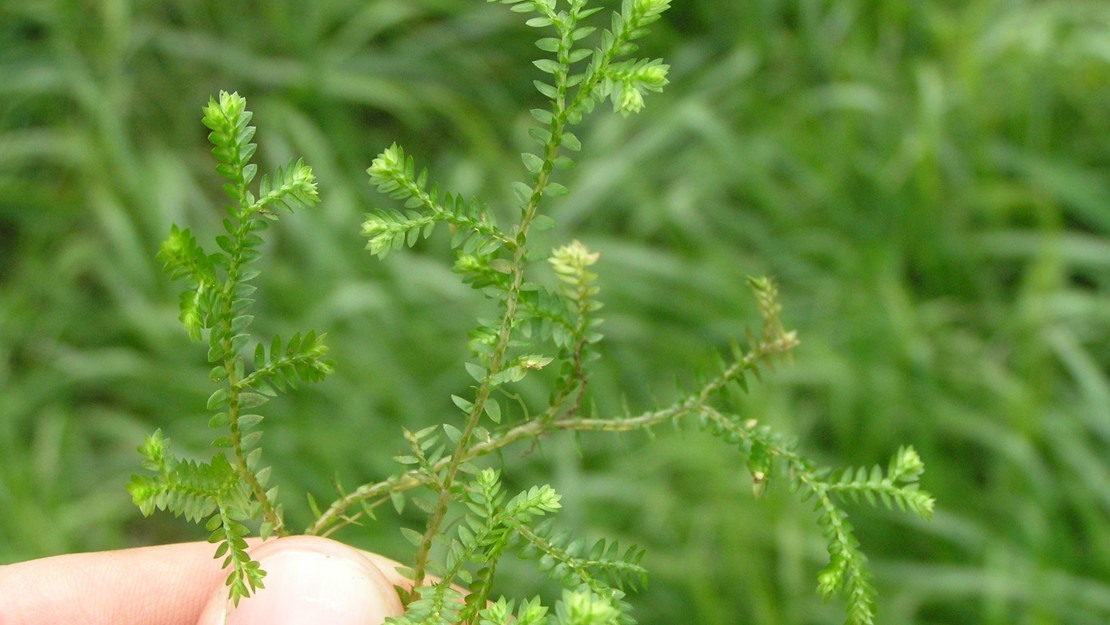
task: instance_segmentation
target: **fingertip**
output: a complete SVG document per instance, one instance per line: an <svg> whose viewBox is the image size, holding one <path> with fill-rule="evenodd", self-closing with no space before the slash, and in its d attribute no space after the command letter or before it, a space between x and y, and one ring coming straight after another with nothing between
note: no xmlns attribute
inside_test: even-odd
<svg viewBox="0 0 1110 625"><path fill-rule="evenodd" d="M214 590L197 625L291 625L295 623L327 622L337 625L380 625L388 616L401 616L403 609L392 584L380 568L358 550L329 539L309 536L295 536L268 541L249 551L265 572L264 587L250 597L241 599L237 607L232 607L227 598L227 589L222 585Z"/></svg>

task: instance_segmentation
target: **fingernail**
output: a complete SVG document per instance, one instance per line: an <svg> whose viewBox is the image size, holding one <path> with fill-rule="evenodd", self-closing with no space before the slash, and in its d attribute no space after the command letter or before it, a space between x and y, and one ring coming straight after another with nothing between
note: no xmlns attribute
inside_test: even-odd
<svg viewBox="0 0 1110 625"><path fill-rule="evenodd" d="M259 564L266 573L263 588L250 597L240 600L238 607L227 609L224 625L294 625L324 623L335 625L379 625L392 613L390 606L397 601L384 595L393 591L382 584L380 571L370 569L373 565L326 553L290 550L260 558Z"/></svg>

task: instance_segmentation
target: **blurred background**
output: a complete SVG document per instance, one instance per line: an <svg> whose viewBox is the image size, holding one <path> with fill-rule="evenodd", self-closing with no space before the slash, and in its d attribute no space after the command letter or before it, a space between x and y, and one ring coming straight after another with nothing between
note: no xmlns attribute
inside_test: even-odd
<svg viewBox="0 0 1110 625"><path fill-rule="evenodd" d="M927 463L924 484L940 501L933 522L853 505L848 509L876 575L881 623L1105 624L1110 607L1110 3L1092 1L678 0L640 50L671 62L671 85L629 120L601 109L576 131L585 146L577 167L560 178L573 192L548 207L558 223L550 247L577 237L599 253L606 340L591 386L600 413L618 410L622 394L635 411L666 401L715 366L714 352L758 319L744 276L770 274L779 280L787 325L800 331L795 363L768 377L734 408L800 438L802 451L831 466L883 463L901 444L915 445ZM316 170L324 202L317 212L287 217L269 232L254 329L261 337L310 329L328 332L338 370L326 382L267 404L264 439L294 527L311 520L304 492L330 502L336 479L347 488L391 474L403 427L418 428L454 414L447 396L466 388L464 335L486 304L455 280L443 236L379 262L364 252L358 226L364 211L391 203L371 190L364 171L376 154L397 140L447 188L510 207L510 183L524 176L518 153L529 148L536 33L504 7L475 0L0 0L0 563L59 553L204 538L202 530L161 514L143 520L124 490L143 436L161 426L183 455L207 457L207 364L177 321L177 288L162 275L154 254L172 224L191 227L208 246L223 204L199 111L218 90L239 91L254 113L263 172L301 155ZM816 597L816 574L827 558L811 509L777 488L755 502L739 454L698 431L666 428L648 436L551 438L534 454L510 447L502 458L510 487L549 482L565 496L560 522L586 538L614 537L646 547L651 585L633 599L641 623L799 624L843 622L842 606ZM382 509L379 520L338 537L403 560L409 552L396 527L420 520ZM508 568L503 592L552 592L539 574Z"/></svg>

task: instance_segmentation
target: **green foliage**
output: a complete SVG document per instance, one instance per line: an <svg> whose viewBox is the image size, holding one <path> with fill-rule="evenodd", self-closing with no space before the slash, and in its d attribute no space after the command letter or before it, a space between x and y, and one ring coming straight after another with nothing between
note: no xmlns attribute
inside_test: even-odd
<svg viewBox="0 0 1110 625"><path fill-rule="evenodd" d="M596 265L600 256L578 241L554 249L547 258L556 286L534 277L532 232L556 225L541 207L568 190L551 179L555 171L572 167L581 142L567 130L607 99L624 115L641 111L645 94L662 90L669 67L658 60L627 58L638 49L634 43L669 5L668 0L626 0L592 47L583 45L597 30L583 21L598 11L585 0L570 0L563 9L555 0L502 0L512 11L538 14L525 23L534 28L551 28L556 36L541 38L536 45L553 56L533 62L548 78L534 85L550 106L531 111L539 126L528 132L541 149L521 155L528 181L515 183L517 218L511 230L499 229L486 203L428 185L429 173L395 144L375 158L367 174L378 191L402 203L405 210L379 209L368 214L362 227L370 253L383 259L390 251L416 245L443 222L452 232L450 244L459 254L454 270L497 308L496 319L480 321L470 335L469 394L449 397L460 414L414 432L403 430L411 452L395 457L402 471L343 493L322 512L310 496L317 517L306 533L326 535L357 521L387 499L401 512L410 500L426 515L423 530L401 530L415 549L410 570L414 588L402 593L406 614L389 620L397 625L473 623L545 623L549 611L536 596L520 603L492 597L499 564L511 552L565 588L550 622L567 625L631 624L624 592L645 586L644 549L601 539L590 543L555 527L552 516L562 505L551 486L535 486L507 498L498 469L477 467L478 459L519 440L539 440L561 430L621 432L692 421L746 455L756 498L773 482L783 481L804 500L813 499L830 560L817 579L821 595L844 597L850 625L873 623L875 590L851 523L834 498L892 506L929 518L935 501L916 484L924 466L913 448L902 447L885 473L881 468L833 471L819 468L772 428L722 407L724 388L748 389L748 378L788 357L799 341L783 326L776 285L769 279L749 279L764 323L757 336L749 330L745 349L736 343L716 374L665 407L601 418L587 401L589 367L601 339ZM276 487L269 487L270 467L261 467L260 415L244 413L290 387L320 380L333 369L322 336L311 332L264 343L249 334L254 278L266 227L278 217L274 209L300 210L318 203L314 174L300 159L260 180L257 198L249 187L255 176L252 115L239 95L222 93L204 109L204 120L229 203L215 254L205 253L188 229L173 228L158 254L171 278L184 283L180 319L193 340L207 339L212 381L221 385L207 400L218 451L207 464L175 459L159 430L139 449L152 475L134 475L128 489L144 515L160 509L205 525L228 571L229 596L234 603L261 586L264 573L246 552L247 522L258 522L261 537L287 534ZM545 368L555 372L548 404L538 409L519 399L513 388Z"/></svg>
<svg viewBox="0 0 1110 625"><path fill-rule="evenodd" d="M402 149L395 144L374 160L368 171L372 183L383 193L395 199L403 200L408 212L382 211L368 217L362 227L363 234L371 239L366 248L383 259L390 250L407 245L411 247L421 238L428 238L437 222L445 222L454 227L455 233L452 239L452 247L461 247L465 253L490 254L502 244L512 244L511 240L497 229L486 209L474 199L467 201L460 196L449 194L441 196L437 185L426 191L427 169L421 170L419 176L415 176L415 165L411 156L407 157ZM425 209L426 215L411 209L419 207Z"/></svg>
<svg viewBox="0 0 1110 625"><path fill-rule="evenodd" d="M222 92L204 108L203 124L208 127L219 174L227 180L223 189L232 202L225 208L228 216L222 222L225 233L215 237L220 251L207 255L189 231L173 226L158 255L170 277L187 285L180 298L181 321L194 341L207 334L211 381L223 384L208 398L209 426L222 432L212 443L217 449L229 449L231 460L221 451L207 464L176 460L169 453L167 441L156 431L139 450L146 460L144 465L158 476L134 475L127 489L145 516L160 508L197 522L211 514L205 528L211 532L210 541L218 545L215 557L224 557L230 599L235 602L260 587L264 574L246 552L244 521L262 519L258 531L262 537L286 534L276 487L269 487L270 468L261 465L261 415L245 412L266 403L271 396L299 383L320 381L332 369L322 335L297 333L286 341L275 335L268 351L260 341L255 348L249 374L245 354L252 337L248 331L254 317L250 313L255 287L248 283L260 274L251 265L261 257L262 233L277 216L275 209L297 210L314 206L319 200L312 171L299 160L261 178L257 198L249 188L258 168L251 161L257 146L251 142L256 129L248 124L252 116L241 96Z"/></svg>
<svg viewBox="0 0 1110 625"><path fill-rule="evenodd" d="M251 494L247 483L229 463L224 455L217 455L208 463L180 460L170 455L168 440L158 430L138 449L144 458L143 467L156 472L156 476L134 475L127 489L144 515L149 516L155 509L164 510L198 523L210 516L204 527L211 533L209 541L218 545L215 557L224 557L223 567L230 570L226 582L229 588L229 597L235 602L261 586L265 573L246 554L247 545L244 538L249 532L242 522L251 516Z"/></svg>
<svg viewBox="0 0 1110 625"><path fill-rule="evenodd" d="M598 253L605 340L594 345L584 415L608 415L674 401L673 378L692 390L754 311L744 274L776 276L788 325L803 339L792 364L721 406L800 439L804 453L830 466L880 464L905 442L929 462L921 487L943 495L933 523L840 499L874 571L882 623L1105 623L1110 618L1110 445L1105 418L1110 392L1110 191L1105 42L1110 35L1110 3L848 0L831 3L677 1L640 41L643 57L667 59L671 83L626 121L607 102L573 131L584 144L572 170L555 173L572 193L543 207L561 229L544 235L541 252L577 238ZM447 417L472 380L459 365L471 319L492 317L488 300L468 294L443 262L450 227L387 263L360 262L359 219L378 199L362 173L376 155L396 140L449 189L490 202L503 230L511 230L511 180L525 179L518 152L530 150L527 107L544 105L531 80L550 78L526 61L543 55L517 15L473 0L83 2L0 2L0 386L0 564L52 555L196 539L197 528L166 513L145 520L119 487L138 466L134 446L160 426L179 457L210 461L204 400L213 390L207 365L177 321L179 284L167 281L153 252L175 222L212 252L223 198L194 108L225 84L246 95L259 123L258 176L303 155L320 181L321 211L267 230L251 333L260 338L325 329L338 367L326 382L263 405L266 461L282 491L287 527L301 529L317 516L297 493L311 491L326 508L334 481L347 493L369 477L393 474L390 456L409 453L396 428L417 430ZM840 600L822 603L812 580L828 559L814 512L787 493L782 472L756 501L743 457L701 432L667 427L648 435L554 435L504 448L506 490L550 483L563 497L557 525L646 547L651 587L628 598L642 623L831 624L843 619ZM397 516L387 498L374 521L335 536L401 560L410 553L396 526L422 527L415 501ZM517 419L521 400L539 414L560 371L552 364L497 399L504 419ZM513 598L534 592L527 565L506 562L497 588Z"/></svg>

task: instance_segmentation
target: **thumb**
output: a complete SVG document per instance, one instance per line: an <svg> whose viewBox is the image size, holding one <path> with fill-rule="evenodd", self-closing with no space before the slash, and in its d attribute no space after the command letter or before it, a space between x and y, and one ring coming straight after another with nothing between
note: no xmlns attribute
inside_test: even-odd
<svg viewBox="0 0 1110 625"><path fill-rule="evenodd" d="M380 625L388 616L399 616L404 612L392 584L378 567L357 550L329 539L307 536L295 536L268 541L251 550L251 555L266 573L263 587L249 597L240 600L238 607L233 607L227 597L227 588L221 585L211 596L197 625L299 625L303 623L328 623L334 625Z"/></svg>

